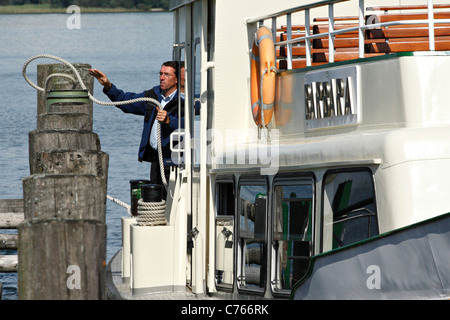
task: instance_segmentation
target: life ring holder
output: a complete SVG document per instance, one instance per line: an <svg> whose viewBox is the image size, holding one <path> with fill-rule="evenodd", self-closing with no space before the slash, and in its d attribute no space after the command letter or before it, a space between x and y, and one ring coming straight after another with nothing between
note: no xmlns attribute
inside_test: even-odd
<svg viewBox="0 0 450 320"><path fill-rule="evenodd" d="M266 127L271 121L274 109L275 95L275 76L277 72L276 66L275 47L272 35L270 29L262 25L255 34L251 54L251 109L254 120L259 129Z"/></svg>

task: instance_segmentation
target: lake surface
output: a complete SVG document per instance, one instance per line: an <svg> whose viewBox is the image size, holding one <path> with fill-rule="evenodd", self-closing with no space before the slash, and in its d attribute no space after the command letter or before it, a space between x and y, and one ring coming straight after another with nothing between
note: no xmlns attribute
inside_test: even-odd
<svg viewBox="0 0 450 320"><path fill-rule="evenodd" d="M22 179L30 175L28 160L28 133L36 129L36 90L27 84L22 76L22 67L26 60L35 55L45 53L58 56L73 63L86 63L106 73L109 79L120 88L126 91L141 92L158 84L160 67L163 62L172 59L173 25L172 14L167 12L91 14L81 12L80 21L80 29L69 29L66 24L69 14L46 14L0 15L0 194L0 199L14 199L23 198ZM129 180L149 179L150 164L138 162L137 155L143 121L142 117L125 113L113 106L106 107L94 104L94 131L100 138L102 151L109 154L108 194L130 204ZM108 200L106 213L107 231L107 261L121 248L120 218L127 214L126 209ZM0 274L0 280L3 284L3 300L17 300L17 274ZM30 79L36 83L36 64L58 63L52 60L41 59L33 61L28 67L27 72ZM102 87L95 80L94 89L94 96L100 100L109 101L102 92ZM6 253L0 250L0 255Z"/></svg>

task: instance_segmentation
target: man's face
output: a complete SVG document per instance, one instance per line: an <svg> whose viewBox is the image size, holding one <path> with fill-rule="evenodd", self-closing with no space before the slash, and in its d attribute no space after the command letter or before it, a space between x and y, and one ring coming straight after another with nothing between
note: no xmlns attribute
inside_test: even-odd
<svg viewBox="0 0 450 320"><path fill-rule="evenodd" d="M177 77L175 76L175 72L173 68L168 66L162 66L160 70L160 86L165 95L171 94L177 87Z"/></svg>

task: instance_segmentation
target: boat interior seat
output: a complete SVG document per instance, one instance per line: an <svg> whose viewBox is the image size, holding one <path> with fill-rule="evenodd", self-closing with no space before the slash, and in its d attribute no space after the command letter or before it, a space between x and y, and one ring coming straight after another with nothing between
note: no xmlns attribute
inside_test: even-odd
<svg viewBox="0 0 450 320"><path fill-rule="evenodd" d="M428 14L423 12L413 12L416 10L424 10L428 7L424 5L409 6L403 5L398 6L370 7L366 9L377 13L366 16L366 24L380 23L385 22L411 20L424 20L423 24L417 24L397 25L379 28L367 29L365 33L365 52L370 53L387 53L417 51L425 51L429 50ZM450 24L442 24L436 23L434 28L435 38L435 50L439 51L450 50ZM450 8L450 4L435 5L434 19L450 19L450 11L437 11L437 10Z"/></svg>
<svg viewBox="0 0 450 320"><path fill-rule="evenodd" d="M424 23L415 24L397 25L387 27L367 29L364 34L364 57L372 57L397 52L420 51L429 51L427 12L426 14L427 5L394 5L392 6L369 7L365 10L375 12L365 16L365 23L370 24L383 22L411 20L424 20ZM334 43L334 62L359 59L359 35L357 30L335 35ZM312 39L311 44L311 66L329 63L329 41L328 37ZM450 23L441 24L436 22L434 30L435 34L435 50L440 51L450 50ZM306 45L303 41L292 45L292 68L294 69L306 67ZM334 17L334 30L357 26L359 17L355 16ZM315 34L325 33L329 31L328 18L320 17L314 18L310 33ZM288 57L286 45L276 46L277 69L287 69L288 65L287 61ZM435 4L434 19L450 19L450 11L441 11L450 8L450 4ZM292 30L292 39L305 36L305 25L293 25ZM287 26L283 25L277 32L277 41L287 41ZM410 12L419 9L426 12Z"/></svg>

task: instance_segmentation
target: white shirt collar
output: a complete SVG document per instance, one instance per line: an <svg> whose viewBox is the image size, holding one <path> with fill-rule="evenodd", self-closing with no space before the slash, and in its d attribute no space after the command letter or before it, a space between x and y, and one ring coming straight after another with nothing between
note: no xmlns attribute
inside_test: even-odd
<svg viewBox="0 0 450 320"><path fill-rule="evenodd" d="M168 101L172 100L175 95L177 91L177 89L173 91L169 96L166 97L162 94L164 93L161 93L162 99L167 102Z"/></svg>

